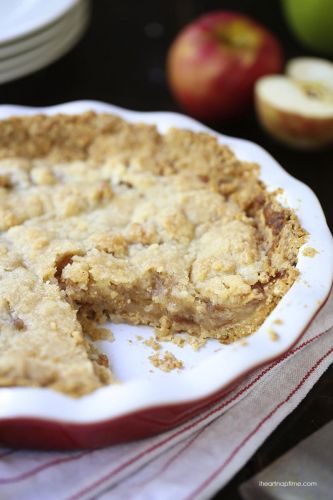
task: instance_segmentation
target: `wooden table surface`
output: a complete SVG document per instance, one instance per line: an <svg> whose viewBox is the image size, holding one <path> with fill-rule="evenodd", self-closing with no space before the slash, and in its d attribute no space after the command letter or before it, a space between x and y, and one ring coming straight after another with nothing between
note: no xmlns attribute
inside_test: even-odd
<svg viewBox="0 0 333 500"><path fill-rule="evenodd" d="M165 75L165 59L167 50L175 35L182 26L202 13L223 8L247 13L264 24L275 33L282 43L287 58L300 55L315 55L299 45L288 31L281 13L279 0L222 0L218 1L190 0L95 0L89 29L79 44L67 55L52 65L29 76L0 86L0 104L49 105L78 99L94 99L137 110L179 110L168 90ZM304 400L288 418L284 420L244 467L215 498L239 499L238 487L242 482L256 473L312 432L333 418L333 366L331 366ZM236 123L213 125L220 132L255 141L269 151L289 173L308 184L316 193L324 209L329 226L333 230L333 151L303 153L291 150L271 140L258 126L253 110L249 110L248 114Z"/></svg>

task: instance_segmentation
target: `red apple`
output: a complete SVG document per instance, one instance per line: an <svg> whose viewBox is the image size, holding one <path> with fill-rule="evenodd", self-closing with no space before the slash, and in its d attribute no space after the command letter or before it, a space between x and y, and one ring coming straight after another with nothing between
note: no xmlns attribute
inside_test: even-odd
<svg viewBox="0 0 333 500"><path fill-rule="evenodd" d="M239 115L251 103L255 81L263 75L281 72L283 65L283 55L280 45L274 36L262 26L250 18L237 13L220 11L207 14L199 18L184 28L177 37L170 48L167 60L167 69L169 84L176 99L184 110L195 117L204 120L217 120L230 118Z"/></svg>

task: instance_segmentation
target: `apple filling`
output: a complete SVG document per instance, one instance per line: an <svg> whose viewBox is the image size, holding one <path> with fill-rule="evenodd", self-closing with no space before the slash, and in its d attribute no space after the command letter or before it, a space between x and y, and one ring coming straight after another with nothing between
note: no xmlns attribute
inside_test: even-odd
<svg viewBox="0 0 333 500"><path fill-rule="evenodd" d="M280 206L273 194L268 193L259 179L257 166L237 160L228 148L219 145L213 137L175 129L162 136L153 127L129 124L112 116L89 114L75 117L29 118L7 123L6 131L13 125L9 143L0 123L0 154L5 158L0 165L8 177L3 189L10 190L4 200L10 226L1 235L5 257L0 263L3 314L0 318L7 334L1 333L0 382L4 385L30 385L47 386L78 396L113 380L104 356L93 348L87 338L95 338L97 325L108 320L155 327L157 338L167 340L179 332L186 332L200 339L215 338L227 343L254 332L296 279L297 254L305 236L294 213ZM21 207L8 203L9 197L19 200L33 189L42 204L41 213L26 212L22 221ZM40 189L30 183L36 175L37 168L43 179L52 179L53 190L43 183ZM29 139L29 149L20 141L12 141L16 131L22 137L22 129ZM74 190L83 194L71 202L70 212L63 209ZM54 140L40 143L40 138L51 130ZM27 184L17 181L27 173ZM9 255L18 257L8 264ZM64 381L65 372L73 382ZM63 363L66 352L66 370Z"/></svg>

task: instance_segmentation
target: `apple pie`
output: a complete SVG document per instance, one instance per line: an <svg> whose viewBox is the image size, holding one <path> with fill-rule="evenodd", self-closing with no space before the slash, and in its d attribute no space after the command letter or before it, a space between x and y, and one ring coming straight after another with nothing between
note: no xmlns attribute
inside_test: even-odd
<svg viewBox="0 0 333 500"><path fill-rule="evenodd" d="M14 118L0 121L0 385L49 387L74 396L83 395L114 380L106 357L94 347L92 340L98 338L99 325L108 320L154 327L157 340L168 340L181 331L199 339L213 338L227 344L255 331L297 278L297 253L306 236L295 214L279 204L274 193L269 193L259 178L259 166L238 160L229 149L208 134L175 129L161 135L155 126L128 123L117 116L87 113L74 116L63 115Z"/></svg>

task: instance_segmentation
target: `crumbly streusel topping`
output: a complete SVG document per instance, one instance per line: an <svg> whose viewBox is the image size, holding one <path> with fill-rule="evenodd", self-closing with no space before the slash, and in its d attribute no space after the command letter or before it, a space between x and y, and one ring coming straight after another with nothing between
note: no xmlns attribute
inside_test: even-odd
<svg viewBox="0 0 333 500"><path fill-rule="evenodd" d="M97 351L87 339L101 338L105 333L97 324L109 320L154 326L158 340L175 340L177 332L187 331L197 346L207 338L216 338L226 343L251 333L259 326L297 277L296 263L298 250L306 237L295 214L279 205L274 194L269 194L258 177L259 170L256 165L239 161L226 146L221 146L211 135L174 129L162 136L154 126L128 123L115 116L87 113L79 116L66 116L14 118L0 122L0 277L0 353L0 384L5 385L25 385L46 386L74 395L81 395L113 380L106 357Z"/></svg>

